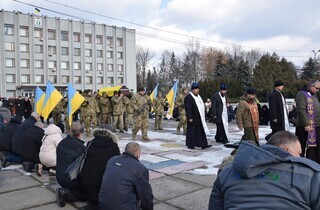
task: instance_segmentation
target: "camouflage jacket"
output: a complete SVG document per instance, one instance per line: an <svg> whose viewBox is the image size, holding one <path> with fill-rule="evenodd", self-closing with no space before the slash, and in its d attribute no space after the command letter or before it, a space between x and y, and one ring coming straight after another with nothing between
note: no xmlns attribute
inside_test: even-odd
<svg viewBox="0 0 320 210"><path fill-rule="evenodd" d="M147 95L145 95L143 96L138 93L137 93L132 97L131 101L131 105L134 111L134 114L137 115L148 115L149 113L150 108L152 105L152 103L149 96Z"/></svg>
<svg viewBox="0 0 320 210"><path fill-rule="evenodd" d="M107 114L112 113L112 105L110 100L106 95L105 97L101 97L100 99L101 113L103 114Z"/></svg>
<svg viewBox="0 0 320 210"><path fill-rule="evenodd" d="M64 113L65 109L65 108L67 104L66 100L64 98L59 101L59 102L52 111L52 112L57 113Z"/></svg>
<svg viewBox="0 0 320 210"><path fill-rule="evenodd" d="M156 115L160 115L162 116L164 112L164 108L166 105L166 99L162 97L157 97L157 98L153 100L153 107L155 114Z"/></svg>
<svg viewBox="0 0 320 210"><path fill-rule="evenodd" d="M123 113L123 97L115 95L111 98L111 101L113 109L113 115L122 115Z"/></svg>
<svg viewBox="0 0 320 210"><path fill-rule="evenodd" d="M175 107L178 107L179 113L179 115L184 115L186 114L184 106L184 99L186 96L185 94L181 93L179 93L176 99L175 103Z"/></svg>
<svg viewBox="0 0 320 210"><path fill-rule="evenodd" d="M95 115L95 114L100 112L97 101L96 100L94 97L87 96L85 97L86 101L82 104L83 109L81 110L82 112L82 116L88 116Z"/></svg>
<svg viewBox="0 0 320 210"><path fill-rule="evenodd" d="M122 105L123 111L122 109L123 113L127 111L127 108L130 103L130 99L126 96L123 96L123 107Z"/></svg>

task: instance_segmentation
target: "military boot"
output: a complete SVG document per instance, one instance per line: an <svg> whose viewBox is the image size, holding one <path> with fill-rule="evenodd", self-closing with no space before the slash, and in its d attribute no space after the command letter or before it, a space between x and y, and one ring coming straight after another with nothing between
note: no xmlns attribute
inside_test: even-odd
<svg viewBox="0 0 320 210"><path fill-rule="evenodd" d="M145 141L149 141L151 140L147 137L143 137L142 140Z"/></svg>

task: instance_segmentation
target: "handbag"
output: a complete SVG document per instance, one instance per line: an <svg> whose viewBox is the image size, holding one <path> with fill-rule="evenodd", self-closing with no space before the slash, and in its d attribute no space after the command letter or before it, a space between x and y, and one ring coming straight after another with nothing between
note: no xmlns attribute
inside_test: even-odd
<svg viewBox="0 0 320 210"><path fill-rule="evenodd" d="M90 141L84 152L73 162L70 165L64 173L64 176L70 181L72 181L78 178L81 173L82 170L84 165L85 160L87 155L87 151L91 144L91 141Z"/></svg>

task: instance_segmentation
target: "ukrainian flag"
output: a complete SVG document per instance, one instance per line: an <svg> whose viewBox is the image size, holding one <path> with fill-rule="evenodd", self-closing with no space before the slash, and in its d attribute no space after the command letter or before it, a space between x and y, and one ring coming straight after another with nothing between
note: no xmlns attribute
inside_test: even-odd
<svg viewBox="0 0 320 210"><path fill-rule="evenodd" d="M67 108L68 122L71 127L72 121L72 115L81 105L85 100L85 99L79 92L74 89L70 83L68 83L68 106Z"/></svg>
<svg viewBox="0 0 320 210"><path fill-rule="evenodd" d="M46 90L46 94L45 98L42 113L43 118L44 116L44 120L47 120L48 117L51 112L60 101L63 97L59 91L52 85L50 81L48 81L47 84Z"/></svg>
<svg viewBox="0 0 320 210"><path fill-rule="evenodd" d="M45 99L45 93L38 87L36 87L36 91L34 105L34 111L40 115L42 113L44 101Z"/></svg>
<svg viewBox="0 0 320 210"><path fill-rule="evenodd" d="M158 85L159 85L158 83L150 95L150 99L152 103L155 98L156 100L158 89ZM152 107L151 112L153 112L153 108Z"/></svg>
<svg viewBox="0 0 320 210"><path fill-rule="evenodd" d="M170 115L172 116L174 108L175 99L178 91L178 82L180 81L177 81L169 92L166 97L168 101L170 109L169 112Z"/></svg>

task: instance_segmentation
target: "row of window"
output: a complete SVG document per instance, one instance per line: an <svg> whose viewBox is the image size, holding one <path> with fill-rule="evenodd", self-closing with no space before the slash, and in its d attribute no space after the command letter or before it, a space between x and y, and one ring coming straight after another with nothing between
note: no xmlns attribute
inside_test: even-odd
<svg viewBox="0 0 320 210"><path fill-rule="evenodd" d="M15 66L15 59L13 58L6 58L5 62L5 66L8 68L14 68ZM21 59L20 62L20 67L23 68L30 68L30 61L27 59ZM36 69L43 69L44 67L44 61L42 60L35 60L35 62L34 64ZM57 62L55 61L48 61L48 68L52 70L57 68ZM65 70L69 70L70 66L68 61L62 61L61 64L61 69ZM74 62L73 65L73 69L76 70L81 70L81 62ZM85 70L87 70L91 71L93 68L92 63L88 62L86 62L85 65ZM104 70L103 65L103 63L97 63L96 68L97 71L102 71ZM107 64L107 71L113 71L113 64ZM118 69L116 69L120 72L123 72L124 69L122 64L118 64Z"/></svg>
<svg viewBox="0 0 320 210"><path fill-rule="evenodd" d="M14 34L14 25L9 24L5 24L4 27L4 31L5 35L8 35L13 36ZM23 37L28 37L29 35L29 28L26 26L20 26L19 31L19 35ZM36 38L43 39L43 30L40 28L34 28L34 37ZM56 30L49 29L47 34L49 40L56 40ZM61 41L69 41L69 32L67 31L61 31ZM76 42L80 42L81 40L81 34L77 32L73 32L73 41ZM92 43L92 35L90 34L85 34L84 41L86 43ZM96 35L96 44L103 44L103 36L101 35ZM106 41L106 45L109 46L113 46L113 37L107 37ZM117 38L117 42L116 42L118 47L122 47L123 45L123 39L121 38Z"/></svg>
<svg viewBox="0 0 320 210"><path fill-rule="evenodd" d="M5 42L5 50L8 51L14 51L15 49L15 43L13 42ZM23 52L29 52L29 44L21 43L20 46L20 51ZM48 46L48 52L49 56L56 54L56 47L54 46ZM35 53L43 53L43 45L38 45L36 44L34 49L35 51ZM69 48L67 47L61 47L61 55L69 55ZM81 49L79 48L74 48L73 51L74 49L73 55L76 56L81 56ZM92 49L85 49L85 56L88 57L92 57ZM97 50L96 53L96 57L101 58L103 57L103 50ZM107 58L113 58L113 51L107 51L107 55L106 53ZM117 59L123 59L123 52L117 52Z"/></svg>
<svg viewBox="0 0 320 210"><path fill-rule="evenodd" d="M9 83L15 83L16 81L16 75L12 74L7 74L6 77L6 82ZM26 75L22 74L20 78L22 84L23 83L30 84L30 75ZM35 75L35 83L38 84L44 84L44 75ZM58 83L57 82L57 76L55 75L49 75L49 81L54 84ZM60 78L62 78L62 84L67 84L69 81L70 83L70 77L65 75L64 75ZM74 76L73 78L74 84L81 84L81 76ZM93 77L91 76L86 76L85 79L85 83L88 84L92 84L93 82ZM113 85L114 83L114 78L112 77L107 77L107 85ZM97 84L103 84L103 77L97 77L96 80ZM123 77L118 77L118 84L123 84Z"/></svg>

